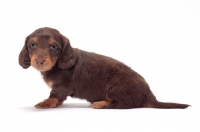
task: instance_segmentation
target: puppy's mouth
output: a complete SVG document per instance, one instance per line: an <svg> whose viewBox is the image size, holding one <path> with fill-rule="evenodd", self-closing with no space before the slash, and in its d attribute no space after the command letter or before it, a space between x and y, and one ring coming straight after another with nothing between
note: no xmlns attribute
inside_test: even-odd
<svg viewBox="0 0 200 132"><path fill-rule="evenodd" d="M51 70L54 65L54 63L49 59L51 58L40 59L33 56L31 59L31 66L35 68L37 70L41 72L45 72L46 71Z"/></svg>

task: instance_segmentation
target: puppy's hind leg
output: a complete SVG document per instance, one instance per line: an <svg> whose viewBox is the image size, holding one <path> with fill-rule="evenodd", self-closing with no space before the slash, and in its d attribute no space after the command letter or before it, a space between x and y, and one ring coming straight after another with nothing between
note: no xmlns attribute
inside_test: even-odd
<svg viewBox="0 0 200 132"><path fill-rule="evenodd" d="M95 109L108 108L109 108L110 104L111 106L112 100L108 99L106 95L106 100L102 101L100 101L92 103L92 106L91 107Z"/></svg>
<svg viewBox="0 0 200 132"><path fill-rule="evenodd" d="M101 109L105 108L110 109L128 109L133 108L135 107L131 104L133 103L128 103L125 101L119 100L121 99L117 100L113 100L106 98L106 100L102 101L100 101L92 103L92 106L91 107L95 109Z"/></svg>

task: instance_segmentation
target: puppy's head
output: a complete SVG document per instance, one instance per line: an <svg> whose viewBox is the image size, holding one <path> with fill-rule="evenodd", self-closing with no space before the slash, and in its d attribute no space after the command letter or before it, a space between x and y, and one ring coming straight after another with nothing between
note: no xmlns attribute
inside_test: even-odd
<svg viewBox="0 0 200 132"><path fill-rule="evenodd" d="M62 35L57 30L50 28L44 27L46 28L41 28L34 31L33 33L26 37L25 43L19 55L19 64L25 69L31 66L38 70L42 72L46 71L51 70L53 66L57 65L59 68L64 69L68 69L73 66L75 65L76 57L76 55L72 48L68 39Z"/></svg>

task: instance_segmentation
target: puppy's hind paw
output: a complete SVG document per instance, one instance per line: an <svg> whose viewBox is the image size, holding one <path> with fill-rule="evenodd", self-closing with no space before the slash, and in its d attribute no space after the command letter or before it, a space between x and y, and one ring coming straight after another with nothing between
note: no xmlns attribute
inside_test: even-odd
<svg viewBox="0 0 200 132"><path fill-rule="evenodd" d="M95 109L99 109L108 107L110 104L110 102L108 101L98 101L100 102L96 102L92 103L92 106L91 107Z"/></svg>

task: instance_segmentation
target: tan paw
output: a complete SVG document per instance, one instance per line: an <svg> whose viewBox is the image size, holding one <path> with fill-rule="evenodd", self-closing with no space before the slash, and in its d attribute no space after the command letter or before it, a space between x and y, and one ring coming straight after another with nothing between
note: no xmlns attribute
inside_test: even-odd
<svg viewBox="0 0 200 132"><path fill-rule="evenodd" d="M57 107L58 101L56 98L49 98L45 100L44 101L39 103L34 106L37 108L43 108L44 109L49 108L53 108Z"/></svg>
<svg viewBox="0 0 200 132"><path fill-rule="evenodd" d="M109 106L110 102L108 101L98 101L100 102L96 102L92 103L92 106L91 107L95 109L105 108Z"/></svg>

